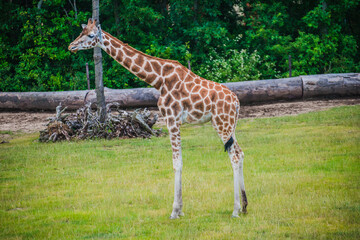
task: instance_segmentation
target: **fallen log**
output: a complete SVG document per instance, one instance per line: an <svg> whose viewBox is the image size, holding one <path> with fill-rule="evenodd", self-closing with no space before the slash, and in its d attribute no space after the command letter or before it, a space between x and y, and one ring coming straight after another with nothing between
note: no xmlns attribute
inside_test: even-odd
<svg viewBox="0 0 360 240"><path fill-rule="evenodd" d="M280 100L285 100L302 99L302 82L300 77L295 77L293 78L288 78L272 80L266 80L250 81L238 83L228 83L224 84L238 96L240 103L247 103L264 102Z"/></svg>
<svg viewBox="0 0 360 240"><path fill-rule="evenodd" d="M233 92L237 94L241 104L245 104L274 101L304 99L322 97L347 97L360 96L360 73L345 73L343 74L328 74L304 76L289 78L252 81L229 83L225 83ZM75 91L53 92L0 92L0 109L35 110L53 110L61 103L70 110L75 110L87 103L91 103L96 102L96 95L94 90L88 91ZM106 102L117 102L121 108L156 107L159 96L159 92L153 88L120 89L122 90L105 88L105 92Z"/></svg>
<svg viewBox="0 0 360 240"><path fill-rule="evenodd" d="M145 88L123 89L115 89L105 88L104 91L107 103L112 102L117 102L122 107L126 108L147 107L156 107L157 101L160 95L160 94L156 89L152 88ZM96 102L96 93L92 90L86 95L85 102Z"/></svg>
<svg viewBox="0 0 360 240"><path fill-rule="evenodd" d="M84 105L84 100L88 92L89 91L63 91L61 92L0 92L0 109L28 110L49 110L53 111L61 102L63 106L68 106L68 109L74 110Z"/></svg>
<svg viewBox="0 0 360 240"><path fill-rule="evenodd" d="M341 97L360 96L360 73L349 73L347 74L331 74L315 75L301 76L303 83L303 98L326 97Z"/></svg>

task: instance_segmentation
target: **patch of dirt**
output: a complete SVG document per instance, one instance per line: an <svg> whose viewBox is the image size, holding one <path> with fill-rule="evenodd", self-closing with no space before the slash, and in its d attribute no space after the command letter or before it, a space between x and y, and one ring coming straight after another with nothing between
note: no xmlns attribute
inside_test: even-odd
<svg viewBox="0 0 360 240"><path fill-rule="evenodd" d="M360 98L356 98L352 99L346 99L312 100L304 101L284 102L267 104L257 105L252 105L241 106L240 111L240 118L250 118L271 117L292 115L296 115L305 113L324 110L339 106L352 105L360 105Z"/></svg>
<svg viewBox="0 0 360 240"><path fill-rule="evenodd" d="M292 115L328 109L336 106L351 105L360 105L360 98L353 99L341 99L325 100L303 101L286 102L257 105L252 105L241 106L240 112L241 118L251 118L270 117ZM0 112L0 142L3 140L8 140L12 134L6 131L14 132L33 133L44 129L47 123L48 123L47 118L55 116L55 108L54 113L42 112ZM159 117L157 125L162 127L165 123L163 118Z"/></svg>
<svg viewBox="0 0 360 240"><path fill-rule="evenodd" d="M0 131L22 132L26 133L30 133L37 132L45 128L46 124L48 123L47 118L55 116L55 108L54 113L34 112L0 112Z"/></svg>

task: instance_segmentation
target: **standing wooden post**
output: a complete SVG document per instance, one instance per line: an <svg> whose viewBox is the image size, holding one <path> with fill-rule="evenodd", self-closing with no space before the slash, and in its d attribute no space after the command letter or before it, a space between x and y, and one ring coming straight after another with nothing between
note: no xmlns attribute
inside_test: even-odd
<svg viewBox="0 0 360 240"><path fill-rule="evenodd" d="M291 55L289 55L289 77L292 77L292 70L291 59Z"/></svg>
<svg viewBox="0 0 360 240"><path fill-rule="evenodd" d="M191 70L190 60L188 60L188 69Z"/></svg>
<svg viewBox="0 0 360 240"><path fill-rule="evenodd" d="M102 57L101 48L97 47L94 48L94 53L95 75L96 95L98 112L100 116L100 122L105 122L106 114L105 95L104 95L103 74L102 61ZM93 14L92 13L93 20L96 20L96 25L97 27L100 23L99 16L99 0L92 0Z"/></svg>
<svg viewBox="0 0 360 240"><path fill-rule="evenodd" d="M90 90L90 83L89 72L88 63L86 63L86 70L87 82L88 90Z"/></svg>

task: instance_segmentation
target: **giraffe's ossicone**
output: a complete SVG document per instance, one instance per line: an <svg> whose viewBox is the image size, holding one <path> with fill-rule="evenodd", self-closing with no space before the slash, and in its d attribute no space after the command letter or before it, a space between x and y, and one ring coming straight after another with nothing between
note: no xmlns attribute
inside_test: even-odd
<svg viewBox="0 0 360 240"><path fill-rule="evenodd" d="M96 47L100 47L119 63L142 80L143 80L161 92L158 102L159 110L165 119L169 132L173 155L173 166L175 173L175 184L173 209L171 217L173 219L183 215L182 210L182 191L181 184L182 162L180 131L181 123L200 123L211 121L214 128L221 139L230 158L234 175L234 206L233 217L238 217L240 211L246 212L247 202L244 183L243 170L243 163L244 155L235 138L235 131L240 109L240 104L237 96L226 87L220 84L205 79L195 74L178 62L179 61L168 60L150 56L129 46L106 32L101 30L100 26L96 26L96 20L89 19L88 24L82 24L83 29L80 35L70 44L68 49L73 52ZM240 188L241 189L242 209L240 206Z"/></svg>

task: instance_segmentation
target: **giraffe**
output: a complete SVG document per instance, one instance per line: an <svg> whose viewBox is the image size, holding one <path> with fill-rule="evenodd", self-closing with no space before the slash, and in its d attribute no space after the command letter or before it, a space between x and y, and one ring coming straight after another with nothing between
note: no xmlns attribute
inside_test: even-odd
<svg viewBox="0 0 360 240"><path fill-rule="evenodd" d="M101 29L100 25L96 26L96 20L89 19L87 24L82 25L83 30L79 36L70 44L68 48L71 52L98 47L102 48L105 51L114 59L132 73L155 88L161 93L157 104L160 111L166 122L169 133L172 150L173 169L175 174L174 195L173 209L170 218L175 219L184 215L182 209L183 205L182 196L182 188L181 184L183 164L181 150L180 125L183 123L202 123L211 121L213 127L221 139L230 158L233 171L234 181L234 209L231 217L239 217L240 212L246 213L247 203L248 205L245 189L243 171L243 166L244 154L235 137L235 128L238 120L240 105L237 96L226 87L218 83L213 82L196 75L177 61L163 59L147 55L142 52L135 49L119 40ZM240 191L241 189L241 207L240 204Z"/></svg>

